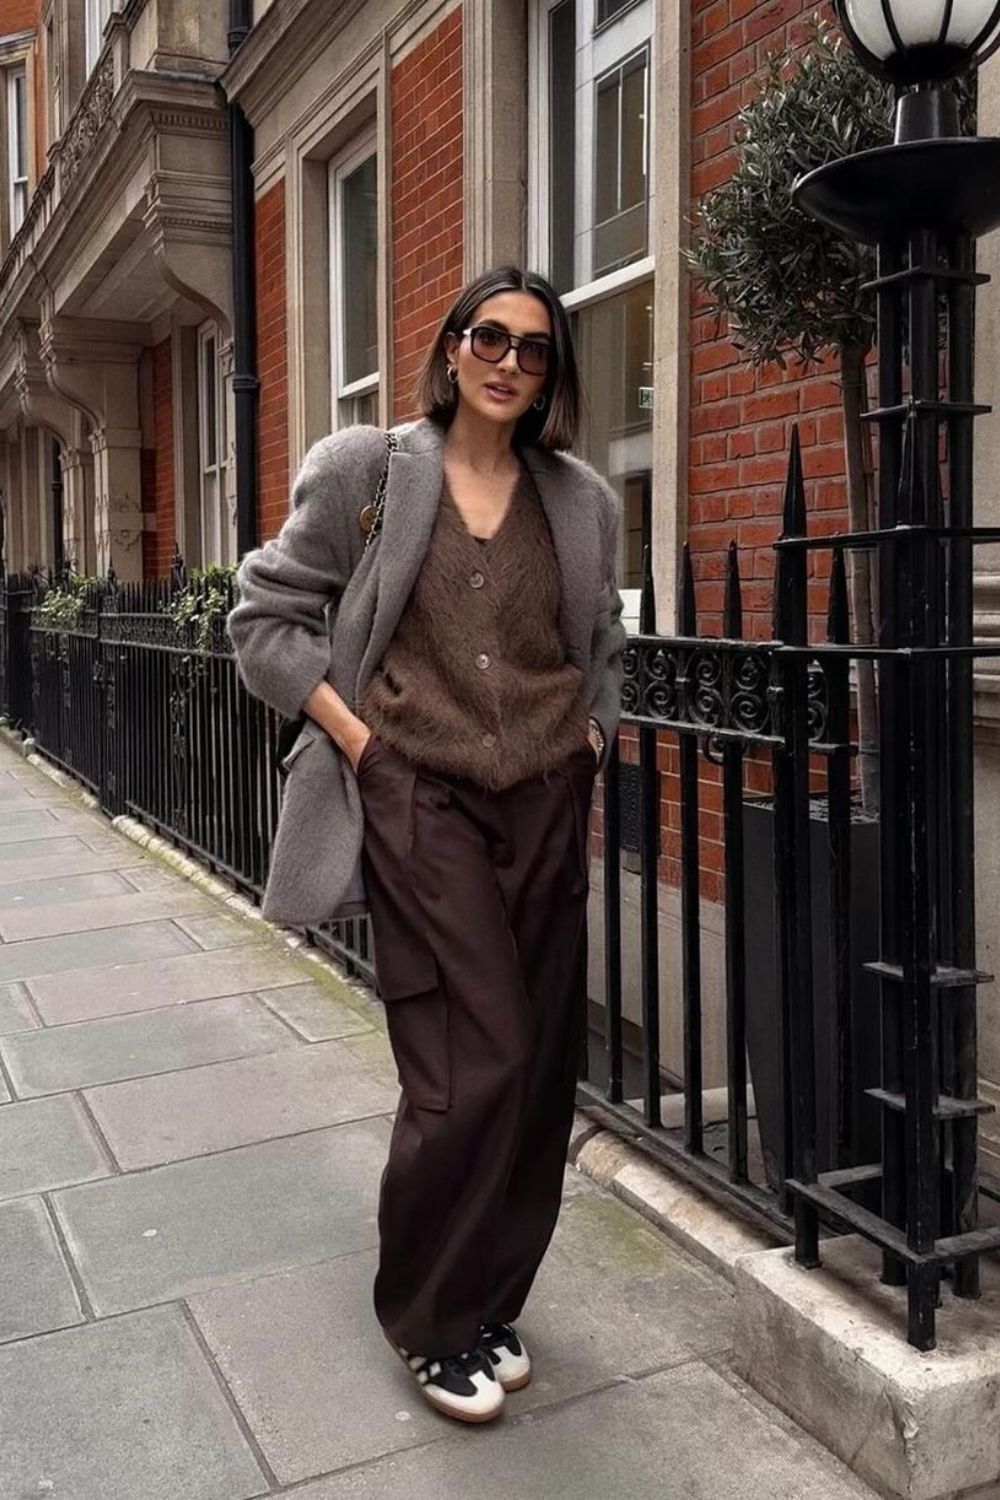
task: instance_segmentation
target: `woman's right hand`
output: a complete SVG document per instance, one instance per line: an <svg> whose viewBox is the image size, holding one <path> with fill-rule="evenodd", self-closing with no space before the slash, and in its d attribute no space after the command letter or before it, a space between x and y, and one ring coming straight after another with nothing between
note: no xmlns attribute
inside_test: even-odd
<svg viewBox="0 0 1000 1500"><path fill-rule="evenodd" d="M348 760L352 770L356 772L362 753L373 733L325 680L316 687L303 704L303 711L328 734Z"/></svg>
<svg viewBox="0 0 1000 1500"><path fill-rule="evenodd" d="M348 759L353 771L356 775L361 758L368 743L374 734L362 721L358 720L359 732L351 736L350 740L343 744L341 748Z"/></svg>

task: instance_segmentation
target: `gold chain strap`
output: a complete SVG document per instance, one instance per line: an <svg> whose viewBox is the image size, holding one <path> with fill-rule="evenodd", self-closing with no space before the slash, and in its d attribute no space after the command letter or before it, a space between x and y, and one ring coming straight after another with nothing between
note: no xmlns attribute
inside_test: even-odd
<svg viewBox="0 0 1000 1500"><path fill-rule="evenodd" d="M395 432L387 431L385 436L387 448L386 458L378 484L373 502L362 510L360 520L361 527L366 533L364 548L366 552L381 531L387 486L390 455L398 449L399 439Z"/></svg>

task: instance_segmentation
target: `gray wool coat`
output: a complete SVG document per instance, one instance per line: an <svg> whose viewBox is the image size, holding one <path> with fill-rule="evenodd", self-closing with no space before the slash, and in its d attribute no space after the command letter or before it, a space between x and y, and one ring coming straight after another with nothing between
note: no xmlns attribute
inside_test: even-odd
<svg viewBox="0 0 1000 1500"><path fill-rule="evenodd" d="M240 599L227 622L242 678L251 693L292 718L324 677L354 711L395 632L419 571L435 521L443 477L443 429L427 418L395 429L400 445L390 459L382 532L366 552L358 515L374 494L386 455L385 433L372 426L352 426L320 441L308 452L294 484L289 515L277 537L246 555L237 573ZM535 481L553 536L562 583L561 627L568 659L584 671L589 713L601 723L608 749L617 728L621 699L622 603L614 578L619 502L615 492L591 467L575 457L527 447L522 456ZM365 911L361 858L364 814L351 764L324 730L309 720L283 762L288 771L263 906L267 918L295 926L317 924Z"/></svg>

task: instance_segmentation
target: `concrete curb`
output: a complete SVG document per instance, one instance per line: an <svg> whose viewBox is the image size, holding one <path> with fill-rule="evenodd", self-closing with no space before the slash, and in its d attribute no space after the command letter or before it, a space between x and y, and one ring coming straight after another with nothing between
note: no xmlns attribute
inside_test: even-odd
<svg viewBox="0 0 1000 1500"><path fill-rule="evenodd" d="M596 1125L584 1112L577 1112L568 1158L576 1168L613 1193L695 1256L727 1279L734 1282L737 1260L747 1253L775 1248L782 1242L723 1209L711 1199L608 1130Z"/></svg>
<svg viewBox="0 0 1000 1500"><path fill-rule="evenodd" d="M732 1282L738 1257L751 1252L775 1248L780 1242L719 1207L716 1203L580 1111L576 1112L567 1160L579 1171L614 1194L695 1256ZM348 979L338 965L317 950L300 931L271 923L261 915L259 908L228 881L220 877L130 816L120 815L108 820L110 826L238 917L279 940L315 971L316 977L348 991L375 1029L386 1032L384 1009L367 988ZM97 799L37 752L34 742L0 721L0 738L73 799L89 809L101 810Z"/></svg>

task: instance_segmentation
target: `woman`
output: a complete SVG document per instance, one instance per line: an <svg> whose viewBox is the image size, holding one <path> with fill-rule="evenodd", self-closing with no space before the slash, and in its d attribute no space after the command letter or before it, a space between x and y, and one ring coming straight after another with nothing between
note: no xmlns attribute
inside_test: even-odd
<svg viewBox="0 0 1000 1500"><path fill-rule="evenodd" d="M379 1204L380 1259L373 1297L381 1325L433 1406L464 1421L485 1421L500 1414L506 1391L528 1384L531 1360L513 1329L557 1221L585 1016L587 837L593 778L615 732L620 705L621 603L614 580L618 501L594 470L564 453L576 438L580 393L568 322L557 295L543 278L506 266L478 277L457 297L427 353L417 391L424 418L400 430L386 470L386 436L370 426L344 429L311 449L294 486L291 513L277 538L244 558L230 631L249 690L305 725L283 764L288 773L263 912L299 926L369 909L375 938L377 980L402 1088ZM372 541L373 504L385 481L380 534Z"/></svg>

